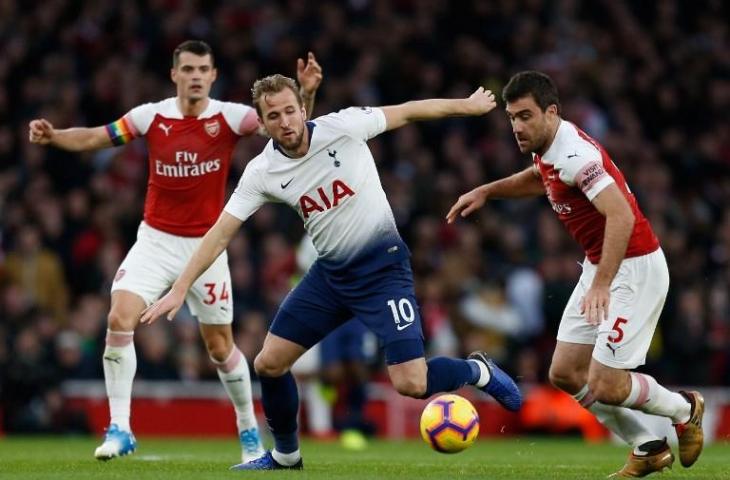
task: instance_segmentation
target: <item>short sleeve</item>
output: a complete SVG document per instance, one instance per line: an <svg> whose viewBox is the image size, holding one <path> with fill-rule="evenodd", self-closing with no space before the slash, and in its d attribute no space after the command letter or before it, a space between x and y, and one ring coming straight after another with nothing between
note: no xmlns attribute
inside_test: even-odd
<svg viewBox="0 0 730 480"><path fill-rule="evenodd" d="M148 103L136 107L131 110L121 118L113 122L106 125L105 128L110 139L114 145L122 145L127 143L138 137L146 134L155 116L155 109L153 103Z"/></svg>
<svg viewBox="0 0 730 480"><path fill-rule="evenodd" d="M256 167L256 160L261 157L256 157L249 162L242 175L236 188L224 208L225 211L242 221L246 221L254 213L268 200L259 181L260 177Z"/></svg>
<svg viewBox="0 0 730 480"><path fill-rule="evenodd" d="M322 122L327 124L333 128L343 131L356 138L366 141L385 131L386 127L386 120L382 109L370 107L351 107L331 114L320 117L316 120L316 123Z"/></svg>
<svg viewBox="0 0 730 480"><path fill-rule="evenodd" d="M232 131L238 135L245 136L255 134L258 130L258 116L255 109L246 105L238 103L226 102L223 107L222 112L225 119Z"/></svg>
<svg viewBox="0 0 730 480"><path fill-rule="evenodd" d="M555 168L559 173L559 177L561 181L570 186L579 188L584 194L591 201L605 188L612 183L615 183L613 177L608 173L603 164L603 159L600 152L591 145L586 144L579 150L566 151L558 160L555 164Z"/></svg>

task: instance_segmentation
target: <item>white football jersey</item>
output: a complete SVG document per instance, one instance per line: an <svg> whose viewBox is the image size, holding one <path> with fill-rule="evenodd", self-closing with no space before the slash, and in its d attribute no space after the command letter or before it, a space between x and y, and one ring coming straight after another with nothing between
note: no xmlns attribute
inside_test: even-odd
<svg viewBox="0 0 730 480"><path fill-rule="evenodd" d="M283 202L296 210L302 219L318 253L318 262L328 270L352 273L366 273L407 258L409 253L397 230L393 214L382 187L374 161L366 142L386 129L386 120L381 108L353 107L306 122L311 145L306 155L300 158L291 158L284 154L273 140L269 141L262 153L250 161L224 211L244 221L266 202Z"/></svg>

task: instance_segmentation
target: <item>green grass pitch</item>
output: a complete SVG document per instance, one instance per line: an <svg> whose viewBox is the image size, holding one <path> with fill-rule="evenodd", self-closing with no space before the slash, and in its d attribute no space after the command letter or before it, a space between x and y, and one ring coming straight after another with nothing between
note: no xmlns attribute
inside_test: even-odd
<svg viewBox="0 0 730 480"><path fill-rule="evenodd" d="M357 479L581 479L604 478L623 464L628 448L609 445L588 445L577 439L539 437L527 437L498 440L480 439L470 450L454 455L445 455L431 451L425 443L416 440L403 442L381 441L372 442L366 450L357 452L343 450L338 443L316 443L304 441L302 448L306 470L300 472L231 472L227 467L236 462L239 451L235 440L209 439L176 439L140 438L138 451L134 455L106 462L97 461L91 457L99 439L87 437L7 437L0 440L0 479L75 479L164 479L185 480L249 478L326 479L338 478ZM672 473L654 476L665 479L730 479L730 444L725 442L708 446L695 467L682 469L677 458Z"/></svg>

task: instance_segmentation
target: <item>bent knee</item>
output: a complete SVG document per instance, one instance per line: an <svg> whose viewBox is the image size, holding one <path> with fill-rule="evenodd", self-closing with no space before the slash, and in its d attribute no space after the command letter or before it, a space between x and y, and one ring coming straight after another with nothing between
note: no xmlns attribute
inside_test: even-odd
<svg viewBox="0 0 730 480"><path fill-rule="evenodd" d="M204 338L206 349L210 357L215 361L219 363L227 361L232 352L233 348L232 342L227 341L226 337L220 336L216 336L211 338Z"/></svg>
<svg viewBox="0 0 730 480"><path fill-rule="evenodd" d="M626 392L613 382L599 377L595 378L589 378L588 385L596 401L609 405L619 405L624 401L628 394Z"/></svg>
<svg viewBox="0 0 730 480"><path fill-rule="evenodd" d="M394 380L393 385L396 390L402 395L419 399L425 396L427 389L427 381L424 375L424 378L406 378Z"/></svg>
<svg viewBox="0 0 730 480"><path fill-rule="evenodd" d="M554 365L550 367L549 376L549 380L552 385L561 390L571 394L574 394L580 391L586 383L585 375L575 370L556 367Z"/></svg>
<svg viewBox="0 0 730 480"><path fill-rule="evenodd" d="M254 361L254 370L258 376L269 377L278 377L286 374L289 370L290 366L276 359L262 351L256 357Z"/></svg>
<svg viewBox="0 0 730 480"><path fill-rule="evenodd" d="M107 324L109 329L113 332L131 332L136 328L137 322L137 318L133 316L123 314L118 311L113 309L109 313L107 317Z"/></svg>

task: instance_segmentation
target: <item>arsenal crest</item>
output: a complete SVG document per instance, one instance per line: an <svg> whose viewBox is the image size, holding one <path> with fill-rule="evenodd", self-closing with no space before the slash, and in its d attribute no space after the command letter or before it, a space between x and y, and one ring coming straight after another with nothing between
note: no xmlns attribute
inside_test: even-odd
<svg viewBox="0 0 730 480"><path fill-rule="evenodd" d="M207 133L209 135L212 137L216 137L219 133L220 129L220 124L218 120L217 119L205 123L204 126Z"/></svg>

